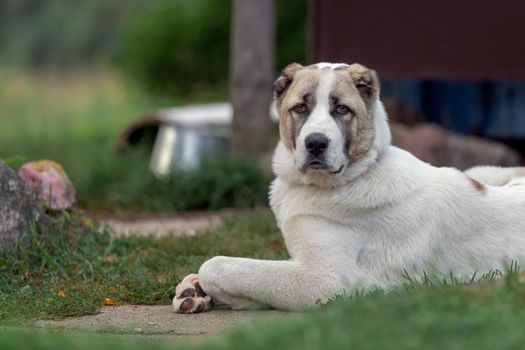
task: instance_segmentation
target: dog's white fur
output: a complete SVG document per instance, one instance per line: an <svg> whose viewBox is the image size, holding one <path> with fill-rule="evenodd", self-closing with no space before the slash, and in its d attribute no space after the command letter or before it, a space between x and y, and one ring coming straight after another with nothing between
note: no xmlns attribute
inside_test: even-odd
<svg viewBox="0 0 525 350"><path fill-rule="evenodd" d="M284 310L303 310L327 301L337 295L350 294L357 289L390 288L404 283L406 274L416 280L428 275L443 279L469 280L495 269L503 270L513 261L520 263L525 262L525 179L520 169L489 167L474 168L465 173L453 168L436 168L419 160L410 154L390 144L391 138L386 114L378 97L372 106L375 134L373 146L365 156L350 164L340 152L343 136L327 111L327 96L334 77L328 68L317 90L318 104L298 136L297 149L292 151L279 142L272 161L276 177L271 187L271 206L291 257L290 261L269 261L219 256L204 262L198 273L201 287L215 299L236 309L253 308L265 305ZM332 141L329 159L330 167L334 169L344 165L342 173L330 176L316 172L300 172L298 168L306 152L303 147L305 135L319 130L329 135Z"/></svg>

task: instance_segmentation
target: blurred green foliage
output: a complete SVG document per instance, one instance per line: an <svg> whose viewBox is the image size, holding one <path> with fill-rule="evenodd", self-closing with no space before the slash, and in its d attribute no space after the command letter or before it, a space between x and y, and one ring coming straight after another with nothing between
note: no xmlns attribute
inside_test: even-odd
<svg viewBox="0 0 525 350"><path fill-rule="evenodd" d="M110 58L114 54L118 39L118 29L126 18L144 8L148 2L141 0L128 0L124 2L117 0L0 0L0 58L4 65L26 67L66 68L94 63Z"/></svg>
<svg viewBox="0 0 525 350"><path fill-rule="evenodd" d="M116 0L0 0L0 60L4 66L65 69L111 61L117 64L136 83L151 93L159 95L187 95L197 90L214 89L218 87L224 90L228 76L231 0L159 0L152 2L144 0L128 0L124 2ZM306 54L307 0L276 0L276 15L277 37L276 70L293 61L304 62Z"/></svg>
<svg viewBox="0 0 525 350"><path fill-rule="evenodd" d="M303 63L307 62L308 36L309 31L308 18L308 11L307 0L276 0L277 10L276 17L277 21L276 26L276 31L277 35L276 40L276 69L279 71L292 62Z"/></svg>
<svg viewBox="0 0 525 350"><path fill-rule="evenodd" d="M22 162L21 156L28 160L52 159L62 163L76 186L79 204L90 210L117 210L125 208L135 210L165 211L234 206L248 207L267 203L268 179L257 173L254 167L226 162L211 164L204 171L181 174L166 182L158 182L147 169L149 155L146 150L115 155L113 146L119 132L133 119L150 110L165 106L222 100L227 96L226 84L228 68L229 40L231 0L158 0L151 2L144 0L129 0L125 2L114 0L0 0L0 158L8 159L11 166L16 167ZM292 61L304 61L306 29L306 0L277 0L277 69ZM111 69L101 69L100 63L114 58L132 82L124 80ZM48 67L64 71L59 74L49 74ZM136 90L136 86L143 86L151 95Z"/></svg>
<svg viewBox="0 0 525 350"><path fill-rule="evenodd" d="M198 170L177 171L168 178L163 180L157 179L148 168L149 153L147 148L138 148L119 155L118 157L106 156L94 157L94 161L85 172L89 173L84 182L76 182L79 196L79 205L85 208L110 211L121 210L161 212L172 212L188 210L229 208L227 207L246 208L268 205L268 189L270 182L254 165L225 159L220 159L203 164Z"/></svg>
<svg viewBox="0 0 525 350"><path fill-rule="evenodd" d="M197 1L180 0L162 3L139 15L123 28L121 45L118 54L117 62L129 76L142 83L147 90L161 94L188 94L198 89L225 86L228 76L231 6L231 0L203 0ZM293 61L304 62L306 54L307 7L306 0L281 0L276 2L277 13L276 64L279 69Z"/></svg>
<svg viewBox="0 0 525 350"><path fill-rule="evenodd" d="M148 89L157 93L186 93L200 85L206 85L211 86L226 83L228 68L230 1L220 0L213 0L187 1L181 0L166 2L154 7L130 21L122 33L122 39L117 61L128 75L141 83Z"/></svg>
<svg viewBox="0 0 525 350"><path fill-rule="evenodd" d="M63 166L76 188L78 205L87 210L99 210L116 211L123 210L169 212L180 210L231 207L248 207L267 204L269 179L264 176L252 165L223 160L208 164L200 171L181 172L166 181L158 181L148 169L150 151L147 144L125 152L115 152L115 143L119 134L130 121L147 111L163 106L159 100L145 98L142 94L129 91L120 78L109 72L77 71L70 75L52 78L46 75L23 74L0 70L0 157L15 169L24 161L43 159L53 159ZM170 106L188 102L189 98L179 100L171 99ZM201 102L214 97L201 94L195 97Z"/></svg>
<svg viewBox="0 0 525 350"><path fill-rule="evenodd" d="M2 160L7 166L15 170L16 172L23 164L29 160L24 156L20 156L16 155L18 156L12 156L8 158Z"/></svg>

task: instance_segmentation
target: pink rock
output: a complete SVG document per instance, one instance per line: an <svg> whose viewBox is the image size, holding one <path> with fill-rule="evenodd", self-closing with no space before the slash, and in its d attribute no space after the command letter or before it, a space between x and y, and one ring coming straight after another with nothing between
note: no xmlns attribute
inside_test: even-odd
<svg viewBox="0 0 525 350"><path fill-rule="evenodd" d="M26 163L19 169L18 174L25 182L29 187L37 192L38 198L46 208L54 210L61 210L70 208L75 203L75 189L61 165L53 161L47 160L41 160L39 161Z"/></svg>

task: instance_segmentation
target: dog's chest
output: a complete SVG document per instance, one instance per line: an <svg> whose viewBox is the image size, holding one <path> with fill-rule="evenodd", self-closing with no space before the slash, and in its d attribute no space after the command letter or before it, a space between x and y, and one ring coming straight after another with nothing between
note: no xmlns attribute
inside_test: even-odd
<svg viewBox="0 0 525 350"><path fill-rule="evenodd" d="M377 266L404 266L427 255L431 250L432 239L429 239L432 229L433 223L425 219L426 215L417 209L423 207L407 200L397 205L370 208L356 207L347 193L343 190L328 191L313 189L309 187L291 187L277 180L272 185L271 204L292 256L297 251L307 249L317 250L326 259L326 255L342 257L366 270L370 269L375 270ZM422 257L414 257L417 252ZM422 220L413 220L419 216ZM411 235L418 231L418 236Z"/></svg>
<svg viewBox="0 0 525 350"><path fill-rule="evenodd" d="M349 205L343 205L345 198L344 193L337 193L331 190L324 190L316 188L312 186L290 186L277 178L272 185L270 196L270 204L279 225L298 216L307 216L325 218L332 221L339 222L357 213Z"/></svg>

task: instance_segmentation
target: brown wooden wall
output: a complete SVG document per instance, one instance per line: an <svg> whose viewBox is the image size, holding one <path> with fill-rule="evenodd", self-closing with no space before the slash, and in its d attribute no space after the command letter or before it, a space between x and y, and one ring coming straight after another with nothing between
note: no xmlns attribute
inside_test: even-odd
<svg viewBox="0 0 525 350"><path fill-rule="evenodd" d="M525 0L433 0L311 0L311 47L310 58L312 62L324 61L359 62L378 70L380 76L389 78L428 79L464 79L525 80Z"/></svg>

